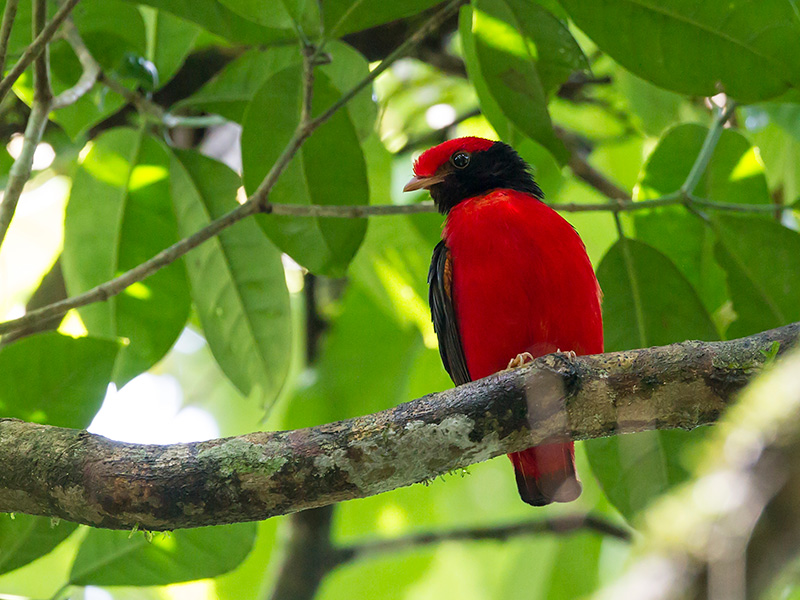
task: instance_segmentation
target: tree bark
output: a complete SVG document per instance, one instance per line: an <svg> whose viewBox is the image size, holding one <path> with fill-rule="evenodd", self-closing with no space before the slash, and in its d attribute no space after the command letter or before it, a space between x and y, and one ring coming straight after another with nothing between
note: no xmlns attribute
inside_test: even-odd
<svg viewBox="0 0 800 600"><path fill-rule="evenodd" d="M800 322L738 340L710 343L691 341L668 346L590 356L547 355L522 368L504 372L442 393L432 394L379 413L305 429L279 432L258 432L236 437L164 446L119 443L91 433L7 419L0 420L0 511L52 516L99 527L126 529L136 526L153 531L263 519L353 498L365 497L426 480L455 469L544 442L585 439L655 429L692 428L714 422L739 391L763 366L777 343L779 355L798 342Z"/></svg>

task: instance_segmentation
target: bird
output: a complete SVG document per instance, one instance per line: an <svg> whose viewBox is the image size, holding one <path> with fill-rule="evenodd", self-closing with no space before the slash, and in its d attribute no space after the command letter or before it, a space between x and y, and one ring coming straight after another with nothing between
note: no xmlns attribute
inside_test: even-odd
<svg viewBox="0 0 800 600"><path fill-rule="evenodd" d="M581 355L603 353L602 294L584 244L573 226L548 205L527 164L512 147L503 142L476 137L463 137L449 140L423 152L413 164L414 175L402 191L428 190L439 212L446 216L440 243L435 246L428 276L431 315L442 361L454 384L459 385L523 364L553 351ZM575 467L574 443L561 441L539 445L510 455L521 500L533 506L576 500L583 489Z"/></svg>

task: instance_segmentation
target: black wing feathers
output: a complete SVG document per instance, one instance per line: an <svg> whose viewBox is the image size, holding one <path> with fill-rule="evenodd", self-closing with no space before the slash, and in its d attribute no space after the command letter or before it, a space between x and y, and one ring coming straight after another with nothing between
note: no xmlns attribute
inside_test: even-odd
<svg viewBox="0 0 800 600"><path fill-rule="evenodd" d="M434 250L428 277L429 289L429 300L434 328L438 338L440 354L444 365L452 380L458 385L471 381L464 354L450 288L452 284L450 256L449 250L442 240L436 246Z"/></svg>

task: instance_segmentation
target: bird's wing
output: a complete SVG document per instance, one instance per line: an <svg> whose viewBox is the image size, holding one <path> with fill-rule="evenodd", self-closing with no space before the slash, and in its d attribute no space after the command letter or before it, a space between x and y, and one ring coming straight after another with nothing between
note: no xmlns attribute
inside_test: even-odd
<svg viewBox="0 0 800 600"><path fill-rule="evenodd" d="M434 328L438 338L440 354L446 370L457 385L461 385L471 380L467 366L452 298L452 263L449 250L442 240L436 246L434 250L428 277L429 289L429 298Z"/></svg>

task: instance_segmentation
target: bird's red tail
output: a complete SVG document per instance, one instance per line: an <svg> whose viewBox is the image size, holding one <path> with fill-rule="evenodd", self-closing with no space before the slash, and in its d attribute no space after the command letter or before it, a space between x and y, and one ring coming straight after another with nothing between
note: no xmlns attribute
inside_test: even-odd
<svg viewBox="0 0 800 600"><path fill-rule="evenodd" d="M514 466L519 493L523 501L534 506L541 506L556 502L567 502L577 499L581 492L582 486L576 474L574 458L574 442L569 443L547 444L529 448L523 451L508 455Z"/></svg>

